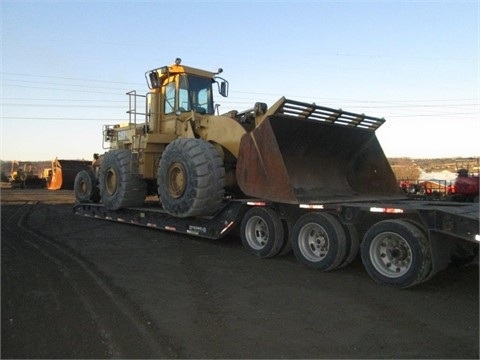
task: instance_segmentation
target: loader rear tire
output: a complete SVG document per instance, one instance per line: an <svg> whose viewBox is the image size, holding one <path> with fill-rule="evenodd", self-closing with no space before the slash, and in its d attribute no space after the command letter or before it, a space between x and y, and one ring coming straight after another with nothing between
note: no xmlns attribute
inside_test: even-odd
<svg viewBox="0 0 480 360"><path fill-rule="evenodd" d="M107 152L101 165L99 176L99 185L102 202L108 210L117 210L121 208L141 206L144 202L147 192L147 184L140 176L138 172L138 156L127 149L118 149Z"/></svg>
<svg viewBox="0 0 480 360"><path fill-rule="evenodd" d="M394 220L384 220L379 222L374 225L366 232L361 245L361 253L362 261L367 272L373 280L380 284L400 288L406 288L417 284L427 279L432 267L432 262L428 240L424 232L416 225L408 220L396 219Z"/></svg>
<svg viewBox="0 0 480 360"><path fill-rule="evenodd" d="M251 253L261 258L268 258L277 255L282 249L285 244L284 227L279 217L272 209L260 207L256 207L248 210L243 217L241 225L241 236L244 247Z"/></svg>
<svg viewBox="0 0 480 360"><path fill-rule="evenodd" d="M325 271L332 270L338 267L345 258L347 250L347 241L345 231L340 222L332 215L325 213L312 212L301 216L295 224L292 230L292 246L295 257L300 262L309 267Z"/></svg>
<svg viewBox="0 0 480 360"><path fill-rule="evenodd" d="M83 170L78 172L75 178L74 185L74 192L76 200L81 203L92 202L97 204L100 200L100 192L93 172L89 170Z"/></svg>
<svg viewBox="0 0 480 360"><path fill-rule="evenodd" d="M222 159L217 149L210 143L201 139L178 139L170 143L166 148L161 157L157 175L158 193L163 207L167 213L177 217L187 217L213 214L220 209L224 197L225 177L225 171Z"/></svg>

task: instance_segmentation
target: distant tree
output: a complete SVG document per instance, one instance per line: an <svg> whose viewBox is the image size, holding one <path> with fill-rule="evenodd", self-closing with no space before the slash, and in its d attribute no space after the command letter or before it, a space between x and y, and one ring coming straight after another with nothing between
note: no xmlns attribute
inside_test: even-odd
<svg viewBox="0 0 480 360"><path fill-rule="evenodd" d="M419 167L413 159L407 158L389 158L389 162L397 180L398 181L404 180L417 181L420 175L421 171Z"/></svg>

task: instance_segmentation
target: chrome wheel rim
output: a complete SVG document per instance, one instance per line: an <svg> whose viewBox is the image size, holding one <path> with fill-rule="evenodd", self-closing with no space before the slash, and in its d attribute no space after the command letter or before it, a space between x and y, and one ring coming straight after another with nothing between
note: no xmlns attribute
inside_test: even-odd
<svg viewBox="0 0 480 360"><path fill-rule="evenodd" d="M308 260L312 262L318 262L322 260L327 256L329 249L330 241L327 233L324 228L319 225L315 223L309 223L302 227L299 233L298 240L299 249L303 256Z"/></svg>
<svg viewBox="0 0 480 360"><path fill-rule="evenodd" d="M391 278L397 278L406 274L412 266L413 257L411 248L407 241L399 234L391 232L384 232L374 237L370 246L369 254L373 267L382 275Z"/></svg>
<svg viewBox="0 0 480 360"><path fill-rule="evenodd" d="M261 250L267 245L269 237L269 231L268 226L264 219L258 216L252 216L247 222L245 229L245 236L248 243L251 248L257 250Z"/></svg>

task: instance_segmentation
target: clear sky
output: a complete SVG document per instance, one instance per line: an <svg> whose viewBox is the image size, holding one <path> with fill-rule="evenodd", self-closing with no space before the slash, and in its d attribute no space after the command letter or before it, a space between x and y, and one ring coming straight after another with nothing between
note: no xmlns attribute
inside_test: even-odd
<svg viewBox="0 0 480 360"><path fill-rule="evenodd" d="M217 97L222 113L232 109L245 110L258 101L271 104L282 96L296 100L386 118L386 122L376 133L388 157L436 158L480 156L479 51L480 6L478 1L149 1L1 1L1 160L91 159L94 152L102 152L102 125L125 122L128 105L127 91L147 92L144 71L173 63L176 57L182 58L183 64L213 70L223 67L223 77L230 81L230 98Z"/></svg>

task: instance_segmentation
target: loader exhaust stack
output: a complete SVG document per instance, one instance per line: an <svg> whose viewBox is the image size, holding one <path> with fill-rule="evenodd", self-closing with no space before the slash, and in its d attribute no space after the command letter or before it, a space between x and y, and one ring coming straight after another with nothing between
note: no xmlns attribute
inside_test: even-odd
<svg viewBox="0 0 480 360"><path fill-rule="evenodd" d="M388 196L400 192L394 175L374 131L383 123L383 119L326 108L285 99L282 105L271 115L265 118L257 128L242 137L236 171L238 183L243 192L248 195L274 201L290 203L300 203L337 201L340 197L346 200L377 199L383 195Z"/></svg>

